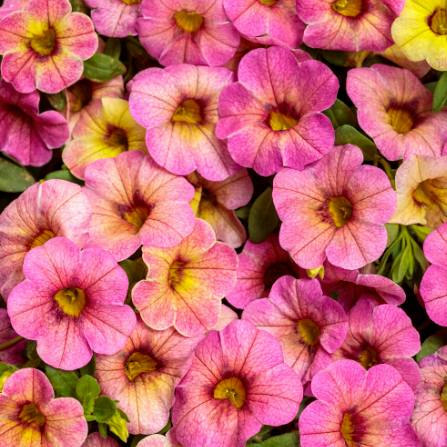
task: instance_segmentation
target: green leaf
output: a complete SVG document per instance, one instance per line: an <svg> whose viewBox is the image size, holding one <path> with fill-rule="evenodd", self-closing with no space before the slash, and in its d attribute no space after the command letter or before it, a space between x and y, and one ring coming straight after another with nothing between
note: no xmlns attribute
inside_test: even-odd
<svg viewBox="0 0 447 447"><path fill-rule="evenodd" d="M48 365L45 365L45 371L48 378L55 391L59 394L64 397L71 397L76 398L76 386L78 381L78 377L76 373L72 371L66 371L54 368Z"/></svg>
<svg viewBox="0 0 447 447"><path fill-rule="evenodd" d="M127 415L124 411L117 407L117 411L122 419L128 423L130 423L130 420ZM118 400L116 403L119 402ZM169 421L168 424L169 426Z"/></svg>
<svg viewBox="0 0 447 447"><path fill-rule="evenodd" d="M421 243L425 242L426 237L432 232L435 230L430 228L416 225L410 225L411 231L412 229Z"/></svg>
<svg viewBox="0 0 447 447"><path fill-rule="evenodd" d="M268 187L255 201L250 211L248 221L248 230L251 241L255 243L259 243L266 239L275 229L280 222L278 215L273 202L272 193L272 188Z"/></svg>
<svg viewBox="0 0 447 447"><path fill-rule="evenodd" d="M78 179L72 175L70 171L66 170L60 170L58 171L54 171L46 175L45 180L58 179L64 180L67 181L81 185L85 184L82 180Z"/></svg>
<svg viewBox="0 0 447 447"><path fill-rule="evenodd" d="M447 334L439 335L435 334L428 337L422 344L421 349L416 356L416 360L418 363L423 359L428 356L433 354L440 348L447 344Z"/></svg>
<svg viewBox="0 0 447 447"><path fill-rule="evenodd" d="M387 246L388 247L394 242L399 233L399 231L400 229L398 224L386 224L385 227L386 227L388 239Z"/></svg>
<svg viewBox="0 0 447 447"><path fill-rule="evenodd" d="M299 437L298 433L293 432L289 433L283 435L272 437L262 442L259 446L266 447L299 447Z"/></svg>
<svg viewBox="0 0 447 447"><path fill-rule="evenodd" d="M240 219L244 220L248 218L251 207L251 204L248 204L236 210L235 211L236 216Z"/></svg>
<svg viewBox="0 0 447 447"><path fill-rule="evenodd" d="M350 125L344 125L336 129L335 134L335 145L340 145L351 144L355 145L361 149L363 153L365 161L373 161L375 156L377 152L377 149L374 143Z"/></svg>
<svg viewBox="0 0 447 447"><path fill-rule="evenodd" d="M88 392L84 397L81 403L84 409L85 416L89 416L90 420L95 420L96 418L95 416L91 415L94 409L95 398L91 392Z"/></svg>
<svg viewBox="0 0 447 447"><path fill-rule="evenodd" d="M4 158L0 157L0 191L11 193L22 192L35 183L36 181L32 175L22 166Z"/></svg>
<svg viewBox="0 0 447 447"><path fill-rule="evenodd" d="M93 414L99 423L107 421L113 417L117 410L115 402L106 396L101 396L96 399L94 406Z"/></svg>
<svg viewBox="0 0 447 447"><path fill-rule="evenodd" d="M37 352L37 342L33 340L27 340L26 343L24 354L29 361L31 362L29 366L32 367L37 367L41 364L41 360Z"/></svg>
<svg viewBox="0 0 447 447"><path fill-rule="evenodd" d="M121 39L117 38L110 37L107 41L104 50L104 54L105 54L117 60L120 58L121 50Z"/></svg>
<svg viewBox="0 0 447 447"><path fill-rule="evenodd" d="M433 112L439 112L447 106L447 72L444 72L437 84L434 94L433 103Z"/></svg>
<svg viewBox="0 0 447 447"><path fill-rule="evenodd" d="M391 270L391 279L397 284L401 283L412 261L414 262L411 248L410 244L407 244L402 252L401 251L394 261L393 266Z"/></svg>
<svg viewBox="0 0 447 447"><path fill-rule="evenodd" d="M88 14L89 10L84 1L85 0L70 0L70 2L72 6L72 11L75 12L80 12L86 14Z"/></svg>
<svg viewBox="0 0 447 447"><path fill-rule="evenodd" d="M46 96L49 102L54 109L58 111L63 110L66 106L66 93L64 89L60 92L55 94L46 94Z"/></svg>
<svg viewBox="0 0 447 447"><path fill-rule="evenodd" d="M113 77L125 74L126 68L120 61L109 56L105 54L96 53L94 56L84 62L84 71L83 73L85 77L95 82L105 82L110 81Z"/></svg>
<svg viewBox="0 0 447 447"><path fill-rule="evenodd" d="M330 119L332 124L335 129L343 125L349 125L355 127L357 123L356 117L350 108L344 103L338 99L336 99L335 103L328 109L322 112L324 114Z"/></svg>
<svg viewBox="0 0 447 447"><path fill-rule="evenodd" d="M136 447L139 442L146 437L148 436L146 435L138 435L134 436L130 447Z"/></svg>
<svg viewBox="0 0 447 447"><path fill-rule="evenodd" d="M362 67L370 67L375 64L379 64L391 66L395 66L396 67L397 65L388 59L379 55L374 55L366 58L363 62Z"/></svg>
<svg viewBox="0 0 447 447"><path fill-rule="evenodd" d="M169 420L165 427L158 432L158 434L164 435L162 434L164 434L172 428L172 424L170 420Z"/></svg>
<svg viewBox="0 0 447 447"><path fill-rule="evenodd" d="M0 375L7 371L12 371L14 372L18 370L18 368L17 367L6 363L0 362Z"/></svg>
<svg viewBox="0 0 447 447"><path fill-rule="evenodd" d="M430 91L433 95L435 93L436 87L438 83L437 81L435 82L431 82L423 85Z"/></svg>
<svg viewBox="0 0 447 447"><path fill-rule="evenodd" d="M107 424L103 423L98 423L99 432L104 439L107 438L107 428L108 430Z"/></svg>
<svg viewBox="0 0 447 447"><path fill-rule="evenodd" d="M429 265L430 265L425 256L422 250L416 242L412 239L411 238L411 243L415 260L417 261L421 268L424 274L427 269L428 269Z"/></svg>
<svg viewBox="0 0 447 447"><path fill-rule="evenodd" d="M89 375L93 377L94 377L96 370L96 361L94 353L89 363L80 369L81 376Z"/></svg>
<svg viewBox="0 0 447 447"><path fill-rule="evenodd" d="M322 55L325 60L333 65L340 66L344 66L344 63L345 65L347 59L347 55L345 51L338 51L322 50Z"/></svg>
<svg viewBox="0 0 447 447"><path fill-rule="evenodd" d="M91 394L95 400L100 394L100 387L98 383L95 378L89 375L84 375L77 381L76 390L77 395L80 401L83 402L87 394L91 393Z"/></svg>

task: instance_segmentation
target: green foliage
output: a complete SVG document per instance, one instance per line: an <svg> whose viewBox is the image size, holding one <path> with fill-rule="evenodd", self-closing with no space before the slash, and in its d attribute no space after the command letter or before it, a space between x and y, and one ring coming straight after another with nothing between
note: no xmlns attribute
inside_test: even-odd
<svg viewBox="0 0 447 447"><path fill-rule="evenodd" d="M100 387L96 379L88 375L83 375L78 381L76 387L76 392L77 396L82 403L86 397L86 396L90 394L94 400L99 396L100 392ZM94 410L90 411L91 412Z"/></svg>
<svg viewBox="0 0 447 447"><path fill-rule="evenodd" d="M85 3L84 0L70 0L70 4L71 2L73 12L80 12L88 15L89 9Z"/></svg>
<svg viewBox="0 0 447 447"><path fill-rule="evenodd" d="M24 167L17 163L15 163L0 156L0 191L11 193L22 192L35 183L36 181L34 178Z"/></svg>
<svg viewBox="0 0 447 447"><path fill-rule="evenodd" d="M347 55L345 51L340 51L322 50L321 54L324 59L329 63L333 65L340 66L344 66L344 63L345 65L347 59Z"/></svg>
<svg viewBox="0 0 447 447"><path fill-rule="evenodd" d="M83 73L85 77L95 82L105 82L109 81L116 76L123 75L126 71L125 66L117 59L105 54L96 53L89 59L84 62L84 71Z"/></svg>
<svg viewBox="0 0 447 447"><path fill-rule="evenodd" d="M96 370L96 359L94 354L93 353L92 358L88 364L81 368L80 369L81 376L89 375L93 377L94 377Z"/></svg>
<svg viewBox="0 0 447 447"><path fill-rule="evenodd" d="M273 189L269 186L254 202L249 214L248 223L248 230L251 241L255 243L259 243L266 239L275 229L280 222L276 209L273 202L272 193Z"/></svg>
<svg viewBox="0 0 447 447"><path fill-rule="evenodd" d="M418 363L423 359L428 356L433 354L440 348L447 345L447 334L439 335L434 334L428 337L422 344L421 349L416 356L416 360Z"/></svg>
<svg viewBox="0 0 447 447"><path fill-rule="evenodd" d="M277 436L275 436L268 439L259 444L247 444L254 447L299 447L299 436L297 432L293 432Z"/></svg>
<svg viewBox="0 0 447 447"><path fill-rule="evenodd" d="M78 378L76 373L72 371L66 371L54 368L48 365L45 365L45 372L50 382L54 389L60 396L66 397L70 397L77 398L76 389Z"/></svg>
<svg viewBox="0 0 447 447"><path fill-rule="evenodd" d="M81 185L85 184L82 180L78 179L72 175L70 171L65 169L61 169L63 170L54 171L46 175L45 180L58 179L67 181Z"/></svg>
<svg viewBox="0 0 447 447"><path fill-rule="evenodd" d="M117 38L110 37L107 41L104 50L104 54L108 55L114 59L119 60L121 53L121 39Z"/></svg>
<svg viewBox="0 0 447 447"><path fill-rule="evenodd" d="M67 103L66 100L66 94L65 90L62 90L61 92L53 94L46 94L46 96L50 104L54 109L59 111L64 109L65 108Z"/></svg>
<svg viewBox="0 0 447 447"><path fill-rule="evenodd" d="M106 396L101 396L96 399L94 404L93 415L98 423L106 422L113 417L117 410L116 404L113 400Z"/></svg>
<svg viewBox="0 0 447 447"><path fill-rule="evenodd" d="M377 149L374 143L368 138L363 135L352 126L347 124L341 126L336 129L335 136L335 145L339 145L352 144L360 148L364 156L365 161L373 161L377 153Z"/></svg>
<svg viewBox="0 0 447 447"><path fill-rule="evenodd" d="M355 116L351 109L344 103L340 100L336 99L335 103L328 109L322 112L331 120L331 122L335 130L341 126L348 125L354 127L358 124Z"/></svg>
<svg viewBox="0 0 447 447"><path fill-rule="evenodd" d="M447 72L444 72L439 80L434 93L433 106L433 112L439 112L447 106Z"/></svg>

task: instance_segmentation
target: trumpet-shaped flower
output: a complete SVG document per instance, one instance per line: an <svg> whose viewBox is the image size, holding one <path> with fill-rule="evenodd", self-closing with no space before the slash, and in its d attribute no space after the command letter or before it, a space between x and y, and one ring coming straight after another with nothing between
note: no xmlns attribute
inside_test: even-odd
<svg viewBox="0 0 447 447"><path fill-rule="evenodd" d="M2 75L6 81L11 82L20 93L29 93L37 89L47 93L57 93L77 81L83 73L83 60L90 58L96 52L98 41L91 19L83 13L71 13L71 6L68 0L32 0L20 10L6 16L0 23L0 52L3 56L1 68Z"/></svg>
<svg viewBox="0 0 447 447"><path fill-rule="evenodd" d="M0 352L0 361L8 364L15 365L19 365L25 362L24 361L21 355L25 347L26 342L25 340L21 340L13 346L7 349ZM8 317L6 309L0 309L0 345L11 341L18 337L18 334L12 329L9 317Z"/></svg>
<svg viewBox="0 0 447 447"><path fill-rule="evenodd" d="M81 447L88 433L88 428L82 405L74 398L60 398L54 399L54 391L47 377L39 370L32 368L26 368L17 371L7 379L0 395L0 446L8 447Z"/></svg>
<svg viewBox="0 0 447 447"><path fill-rule="evenodd" d="M97 368L95 375L103 393L115 400L119 400L118 406L126 413L131 423L126 424L130 434L152 434L161 430L167 423L169 419L169 413L174 401L174 391L178 383L186 373L192 361L192 356L195 349L202 337L184 337L172 328L160 331L154 330L147 327L140 317L137 317L137 323L133 332L128 339L124 348L114 355L96 355Z"/></svg>
<svg viewBox="0 0 447 447"><path fill-rule="evenodd" d="M379 258L385 249L387 241L387 233L384 226L394 213L396 205L396 197L386 173L373 166L362 166L363 156L360 149L352 145L334 147L323 159L302 171L284 169L274 178L273 199L280 218L283 222L280 232L280 245L287 250L301 268L312 269L320 267L326 258L331 264L348 269L360 268Z"/></svg>
<svg viewBox="0 0 447 447"><path fill-rule="evenodd" d="M394 368L388 365L377 365L367 371L357 362L350 360L341 360L332 364L325 370L317 374L312 381L312 391L318 400L307 406L301 414L299 421L301 447L330 446L338 447L368 445L379 447L391 446L395 447L402 446L420 447L419 441L409 421L414 405L413 391Z"/></svg>
<svg viewBox="0 0 447 447"><path fill-rule="evenodd" d="M335 301L324 295L317 280L303 279L297 280L290 276L282 276L273 286L268 299L259 299L247 306L242 315L242 319L250 321L259 329L267 331L281 343L285 363L291 367L299 376L304 384L310 381L316 373L330 365L332 361L331 354L341 347L345 338L348 328L347 317L340 305Z"/></svg>
<svg viewBox="0 0 447 447"><path fill-rule="evenodd" d="M113 439L109 437L105 438L103 438L101 434L98 432L94 432L88 436L82 447L119 447L118 443Z"/></svg>
<svg viewBox="0 0 447 447"><path fill-rule="evenodd" d="M27 252L33 248L41 245L51 238L59 236L66 237L82 248L88 237L88 230L92 214L90 204L79 186L62 180L49 180L42 183L37 183L30 187L8 206L0 216L0 292L4 299L8 298L10 291L18 284L25 279L22 272L23 261Z"/></svg>
<svg viewBox="0 0 447 447"><path fill-rule="evenodd" d="M409 70L382 65L375 65L371 68L359 68L348 71L347 91L350 98L358 109L358 121L363 130L372 137L377 146L386 158L390 160L406 159L413 155L440 156L446 141L447 112L433 112L433 95Z"/></svg>
<svg viewBox="0 0 447 447"><path fill-rule="evenodd" d="M195 197L191 203L196 216L208 222L212 227L216 234L216 238L226 243L234 248L240 247L246 240L246 230L235 214L234 210L245 205L250 201L253 194L253 184L246 168L222 181L218 182L212 182L207 180L197 173L190 174L187 179L196 189Z"/></svg>
<svg viewBox="0 0 447 447"><path fill-rule="evenodd" d="M239 320L230 324L221 332L211 331L196 349L191 368L178 386L172 413L172 420L177 441L187 447L217 446L224 447L244 447L247 440L261 429L262 424L277 426L289 423L296 416L303 393L301 383L297 374L285 364L279 342L271 335L264 331L257 329L251 322Z"/></svg>
<svg viewBox="0 0 447 447"><path fill-rule="evenodd" d="M125 344L135 325L135 314L129 306L123 304L126 297L128 285L127 275L110 253L99 249L86 249L81 252L76 244L65 238L58 237L49 240L41 246L35 248L26 255L23 270L26 280L15 287L8 298L8 311L14 331L25 338L37 341L37 350L43 361L54 367L68 370L72 370L85 366L90 360L93 352L110 355L119 351Z"/></svg>
<svg viewBox="0 0 447 447"><path fill-rule="evenodd" d="M123 152L137 150L144 154L148 154L145 141L145 129L134 121L130 113L128 102L123 99L106 97L98 100L84 110L72 132L72 139L65 148L63 152L63 161L74 175L79 178L84 179L87 166L96 160L115 157Z"/></svg>
<svg viewBox="0 0 447 447"><path fill-rule="evenodd" d="M232 247L217 241L211 226L201 219L196 219L193 232L177 245L171 248L159 248L151 246L143 246L143 259L148 267L148 274L147 279L139 282L132 291L133 302L139 311L144 322L150 327L156 330L163 330L173 326L184 336L194 336L202 334L208 330L217 322L221 307L221 299L232 290L236 281L236 271L238 262L236 253Z"/></svg>
<svg viewBox="0 0 447 447"><path fill-rule="evenodd" d="M142 7L143 18L138 19L138 33L141 42L150 55L157 59L162 66L185 63L197 65L221 66L231 59L238 47L240 40L240 35L226 15L223 6L223 0L217 0L210 2L199 0L154 0L150 2L143 2Z"/></svg>
<svg viewBox="0 0 447 447"><path fill-rule="evenodd" d="M98 160L87 167L85 174L86 184L84 191L90 201L93 211L92 221L89 230L91 234L86 247L98 247L110 251L119 262L131 256L142 244L161 247L172 247L191 233L194 227L194 214L189 204L194 195L194 189L184 178L171 174L159 166L149 157L138 151L123 152L113 159Z"/></svg>
<svg viewBox="0 0 447 447"><path fill-rule="evenodd" d="M252 168L261 175L266 176L273 174L286 166L301 170L307 165L318 160L332 148L334 141L334 130L328 118L320 112L328 108L334 103L339 85L337 78L327 66L317 61L307 61L299 62L291 51L281 47L271 47L267 49L257 49L250 52L242 58L238 70L238 82L228 86L223 90L219 100L219 112L220 118L215 132L220 139L228 138L228 148L235 161L243 166Z"/></svg>
<svg viewBox="0 0 447 447"><path fill-rule="evenodd" d="M168 67L164 69L152 68L139 73L137 80L133 83L129 100L131 113L135 120L147 129L146 142L151 155L157 163L173 173L181 175L191 174L195 169L206 179L216 181L224 180L240 170L240 166L235 163L228 152L226 142L219 140L215 134L215 127L218 120L217 104L222 89L233 81L234 74L229 70L222 68L199 67L185 64L181 64Z"/></svg>

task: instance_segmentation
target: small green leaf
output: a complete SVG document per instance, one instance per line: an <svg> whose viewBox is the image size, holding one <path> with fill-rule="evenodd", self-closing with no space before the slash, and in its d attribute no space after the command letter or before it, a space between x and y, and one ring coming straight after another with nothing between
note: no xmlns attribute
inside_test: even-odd
<svg viewBox="0 0 447 447"><path fill-rule="evenodd" d="M440 348L447 344L447 334L439 335L435 334L428 337L422 344L421 349L416 356L416 360L418 363L423 359L428 356L433 354Z"/></svg>
<svg viewBox="0 0 447 447"><path fill-rule="evenodd" d="M120 58L121 50L121 39L117 38L110 37L107 41L104 50L104 54L105 54L117 60Z"/></svg>
<svg viewBox="0 0 447 447"><path fill-rule="evenodd" d="M377 151L375 144L368 138L363 135L353 127L349 125L344 125L336 129L335 134L335 145L340 145L351 144L355 145L361 149L363 153L365 161L373 161Z"/></svg>
<svg viewBox="0 0 447 447"><path fill-rule="evenodd" d="M96 399L94 406L93 414L98 422L105 422L112 418L116 412L117 408L115 402L106 396L101 396Z"/></svg>
<svg viewBox="0 0 447 447"><path fill-rule="evenodd" d="M259 243L266 239L275 229L278 225L280 221L273 202L272 193L272 188L268 187L255 201L250 211L248 221L248 230L251 241L255 243Z"/></svg>
<svg viewBox="0 0 447 447"><path fill-rule="evenodd" d="M4 158L0 157L0 191L6 192L10 193L21 192L25 191L28 187L32 186L36 181L32 175L22 166Z"/></svg>
<svg viewBox="0 0 447 447"><path fill-rule="evenodd" d="M94 408L95 398L91 392L90 392L86 394L81 402L84 409L85 416L86 415L87 415L92 418L92 420L96 419L96 417L90 414L93 412Z"/></svg>
<svg viewBox="0 0 447 447"><path fill-rule="evenodd" d="M0 362L0 375L7 371L12 371L14 372L18 370L18 368L17 367L6 363Z"/></svg>
<svg viewBox="0 0 447 447"><path fill-rule="evenodd" d="M46 96L49 102L54 109L58 111L63 110L66 106L66 93L64 89L60 92L55 94L46 94Z"/></svg>
<svg viewBox="0 0 447 447"><path fill-rule="evenodd" d="M76 398L76 386L78 381L78 377L76 373L72 371L66 371L54 368L48 365L45 365L45 371L48 378L55 391L59 394L64 397L71 397Z"/></svg>
<svg viewBox="0 0 447 447"><path fill-rule="evenodd" d="M322 53L323 58L328 62L333 65L340 66L344 66L344 63L345 65L347 59L347 55L345 51L337 51L323 50Z"/></svg>
<svg viewBox="0 0 447 447"><path fill-rule="evenodd" d="M99 432L104 439L108 438L107 437L107 432L108 428L107 424L103 423L98 423Z"/></svg>
<svg viewBox="0 0 447 447"><path fill-rule="evenodd" d="M435 82L431 82L423 85L430 91L433 95L435 93L436 87L438 83L437 81Z"/></svg>
<svg viewBox="0 0 447 447"><path fill-rule="evenodd" d="M387 262L389 258L396 249L400 251L402 237L400 234L395 240L388 248L383 255L379 265L376 273L379 275L383 275L385 271Z"/></svg>
<svg viewBox="0 0 447 447"><path fill-rule="evenodd" d="M87 394L91 393L91 394L95 400L100 394L100 387L98 383L95 378L89 375L84 375L77 381L76 390L77 395L80 401L83 402Z"/></svg>
<svg viewBox="0 0 447 447"><path fill-rule="evenodd" d="M111 57L105 54L97 53L89 59L84 62L84 71L83 73L85 77L95 82L105 82L110 81L113 77L124 74L126 70L125 66L118 60Z"/></svg>
<svg viewBox="0 0 447 447"><path fill-rule="evenodd" d="M399 231L400 229L398 224L387 224L385 225L387 232L388 238L387 247L389 247L395 240L399 233Z"/></svg>
<svg viewBox="0 0 447 447"><path fill-rule="evenodd" d="M357 123L356 117L350 108L344 103L338 99L336 99L335 103L328 109L322 112L324 114L330 119L332 124L335 129L343 125L349 125L355 127Z"/></svg>
<svg viewBox="0 0 447 447"><path fill-rule="evenodd" d="M118 436L122 441L126 443L129 436L126 421L128 420L126 415L126 419L122 418L120 411L116 411L112 418L111 418L106 422L112 432Z"/></svg>
<svg viewBox="0 0 447 447"><path fill-rule="evenodd" d="M117 407L117 411L122 419L126 421L128 423L130 423L130 420L127 415L124 411ZM117 403L120 401L115 401L115 403ZM169 426L169 421L168 424Z"/></svg>
<svg viewBox="0 0 447 447"><path fill-rule="evenodd" d="M81 376L89 375L93 377L94 377L96 370L96 362L95 355L93 354L91 359L88 364L81 368L80 369Z"/></svg>
<svg viewBox="0 0 447 447"><path fill-rule="evenodd" d="M80 12L86 14L88 14L89 10L84 1L85 0L70 0L70 2L72 6L72 11L75 12Z"/></svg>
<svg viewBox="0 0 447 447"><path fill-rule="evenodd" d="M236 210L235 211L236 216L240 219L244 220L248 218L251 207L251 204L248 204Z"/></svg>
<svg viewBox="0 0 447 447"><path fill-rule="evenodd" d="M433 104L433 112L439 112L447 106L447 72L444 72L439 80L434 93Z"/></svg>
<svg viewBox="0 0 447 447"><path fill-rule="evenodd" d="M30 362L30 367L37 367L41 364L41 360L38 353L37 352L37 342L33 340L27 340L26 343L25 347L24 354L28 359Z"/></svg>
<svg viewBox="0 0 447 447"><path fill-rule="evenodd" d="M299 447L299 437L298 433L293 432L289 433L283 435L272 437L262 442L259 446L266 447Z"/></svg>
<svg viewBox="0 0 447 447"><path fill-rule="evenodd" d="M428 269L429 265L430 265L425 256L422 250L416 242L412 239L411 238L411 243L415 260L417 261L421 268L424 274L427 269Z"/></svg>
<svg viewBox="0 0 447 447"><path fill-rule="evenodd" d="M404 250L399 253L394 262L391 271L391 279L397 284L401 283L411 263L413 259L413 256L410 244L407 244L404 249Z"/></svg>
<svg viewBox="0 0 447 447"><path fill-rule="evenodd" d="M96 419L95 416L94 416L90 414L84 414L85 419L90 422L90 421L94 421Z"/></svg>
<svg viewBox="0 0 447 447"><path fill-rule="evenodd" d="M410 225L411 231L412 229L421 243L425 242L426 237L432 232L435 230L430 228L416 225Z"/></svg>
<svg viewBox="0 0 447 447"><path fill-rule="evenodd" d="M85 184L82 180L78 179L72 175L70 171L61 169L63 170L54 171L46 175L45 180L58 179L67 181L81 185Z"/></svg>

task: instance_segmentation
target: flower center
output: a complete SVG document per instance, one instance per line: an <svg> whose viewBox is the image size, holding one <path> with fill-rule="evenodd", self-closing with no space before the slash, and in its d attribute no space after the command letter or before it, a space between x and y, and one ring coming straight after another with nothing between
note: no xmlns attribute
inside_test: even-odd
<svg viewBox="0 0 447 447"><path fill-rule="evenodd" d="M334 197L329 199L328 208L333 220L335 225L339 228L344 226L348 222L351 217L353 210L352 204L349 200L342 196L338 197Z"/></svg>
<svg viewBox="0 0 447 447"><path fill-rule="evenodd" d="M172 122L183 122L191 124L196 124L201 122L202 120L200 107L198 103L192 99L188 99L178 106L172 118Z"/></svg>
<svg viewBox="0 0 447 447"><path fill-rule="evenodd" d="M270 289L277 280L281 277L287 275L295 276L290 267L285 263L274 263L268 267L265 273L264 278L264 283L267 289Z"/></svg>
<svg viewBox="0 0 447 447"><path fill-rule="evenodd" d="M434 179L428 179L420 183L417 188L413 193L414 200L420 204L434 211L438 211L447 212L447 178L436 178Z"/></svg>
<svg viewBox="0 0 447 447"><path fill-rule="evenodd" d="M338 0L332 4L332 8L338 13L343 15L347 17L352 17L354 18L361 14L363 7L363 0Z"/></svg>
<svg viewBox="0 0 447 447"><path fill-rule="evenodd" d="M176 12L173 17L178 27L185 31L189 33L195 33L200 30L204 23L204 19L202 15L194 12L189 12L182 10L183 11Z"/></svg>
<svg viewBox="0 0 447 447"><path fill-rule="evenodd" d="M442 389L441 394L441 402L444 410L447 412L447 383L445 383Z"/></svg>
<svg viewBox="0 0 447 447"><path fill-rule="evenodd" d="M218 384L215 389L213 394L214 398L219 399L227 399L231 401L238 409L242 407L246 399L246 394L245 389L240 379L236 377L231 378L222 380Z"/></svg>
<svg viewBox="0 0 447 447"><path fill-rule="evenodd" d="M435 12L431 19L430 26L431 30L436 34L441 35L447 35L447 10L443 8L438 7Z"/></svg>
<svg viewBox="0 0 447 447"><path fill-rule="evenodd" d="M88 105L92 98L92 88L90 82L86 79L78 82L72 86L68 88L68 92L71 94L69 106L70 106L70 112L73 113L78 112Z"/></svg>
<svg viewBox="0 0 447 447"><path fill-rule="evenodd" d="M319 328L312 320L308 319L302 319L297 322L297 327L298 331L302 338L309 347L313 347L318 343L320 334L321 332Z"/></svg>
<svg viewBox="0 0 447 447"><path fill-rule="evenodd" d="M120 0L124 3L128 5L138 4L142 2L142 0Z"/></svg>
<svg viewBox="0 0 447 447"><path fill-rule="evenodd" d="M287 130L293 127L298 123L298 119L294 118L295 117L288 116L278 111L271 111L269 118L269 125L273 131L280 131Z"/></svg>
<svg viewBox="0 0 447 447"><path fill-rule="evenodd" d="M49 29L41 35L36 36L32 38L30 44L32 49L41 56L48 56L53 52L56 41L56 33L53 29Z"/></svg>
<svg viewBox="0 0 447 447"><path fill-rule="evenodd" d="M49 240L55 237L54 233L49 230L45 230L37 236L32 242L30 246L30 249L37 247L42 245Z"/></svg>
<svg viewBox="0 0 447 447"><path fill-rule="evenodd" d="M412 114L408 110L395 108L391 108L386 111L391 120L391 125L396 132L400 134L403 134L408 132L412 129L414 122Z"/></svg>
<svg viewBox="0 0 447 447"><path fill-rule="evenodd" d="M42 427L45 423L45 416L41 413L39 411L34 403L25 404L22 409L19 415L19 419L26 424L31 424L37 427Z"/></svg>
<svg viewBox="0 0 447 447"><path fill-rule="evenodd" d="M81 313L85 305L86 297L84 291L80 289L76 288L65 288L56 293L54 298L58 303L61 310L69 316L78 317Z"/></svg>
<svg viewBox="0 0 447 447"><path fill-rule="evenodd" d="M355 443L354 438L354 425L352 422L351 415L350 417L349 413L345 413L343 417L343 418L341 426L341 433L346 443L349 447L354 447Z"/></svg>
<svg viewBox="0 0 447 447"><path fill-rule="evenodd" d="M168 281L170 288L178 292L184 292L189 290L194 287L194 278L187 274L187 270L185 269L186 263L181 261L176 261L170 266L169 271Z"/></svg>
<svg viewBox="0 0 447 447"><path fill-rule="evenodd" d="M377 352L370 346L369 346L364 350L363 350L361 354L359 359L359 363L366 369L368 370L379 363L378 356Z"/></svg>
<svg viewBox="0 0 447 447"><path fill-rule="evenodd" d="M273 6L276 2L276 0L259 0L260 3L269 7Z"/></svg>
<svg viewBox="0 0 447 447"><path fill-rule="evenodd" d="M128 140L126 132L120 128L114 127L112 130L111 128L105 138L106 142L108 145L121 151L122 152L127 151L129 146L128 144Z"/></svg>
<svg viewBox="0 0 447 447"><path fill-rule="evenodd" d="M148 218L152 209L152 205L145 202L143 197L140 191L136 190L132 198L132 203L129 205L119 205L118 209L121 218L125 220L134 226L138 230L140 230Z"/></svg>
<svg viewBox="0 0 447 447"><path fill-rule="evenodd" d="M131 354L125 364L125 372L128 378L132 381L136 379L136 377L142 373L155 371L157 369L157 365L156 361L149 356L145 354L139 352L135 352Z"/></svg>

